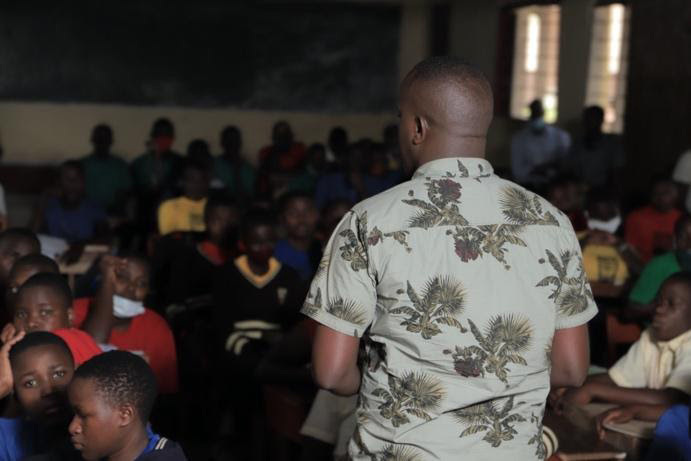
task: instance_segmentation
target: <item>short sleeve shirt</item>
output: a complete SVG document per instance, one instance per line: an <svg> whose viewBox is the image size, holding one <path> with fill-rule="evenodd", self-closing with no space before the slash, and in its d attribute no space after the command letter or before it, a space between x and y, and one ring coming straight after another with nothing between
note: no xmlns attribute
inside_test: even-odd
<svg viewBox="0 0 691 461"><path fill-rule="evenodd" d="M491 165L483 159L456 158L431 161L418 169L412 180L358 204L345 216L330 239L302 312L340 333L363 338L365 353L355 432L348 448L352 459L454 459L466 452L473 460L544 459L541 422L549 386L550 351L555 330L583 325L597 313L592 293L584 273L579 244L567 217L540 197L494 175Z"/></svg>
<svg viewBox="0 0 691 461"><path fill-rule="evenodd" d="M652 331L648 329L642 334L640 339L631 346L629 350L609 371L610 378L618 385L624 387L657 389L674 388L691 395L691 330L669 341L655 341Z"/></svg>

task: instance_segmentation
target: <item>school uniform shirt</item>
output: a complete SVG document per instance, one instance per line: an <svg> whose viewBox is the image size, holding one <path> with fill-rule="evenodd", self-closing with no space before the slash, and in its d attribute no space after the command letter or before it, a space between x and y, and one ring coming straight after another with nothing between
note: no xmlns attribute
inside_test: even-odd
<svg viewBox="0 0 691 461"><path fill-rule="evenodd" d="M626 263L615 246L610 245L592 244L588 244L583 249L583 257L584 269L590 282L597 282L610 283L616 286L623 286L629 277L629 271Z"/></svg>
<svg viewBox="0 0 691 461"><path fill-rule="evenodd" d="M0 461L20 461L37 452L41 432L39 427L35 424L22 418L0 418Z"/></svg>
<svg viewBox="0 0 691 461"><path fill-rule="evenodd" d="M179 387L178 374L177 353L173 333L165 319L151 309L146 308L144 314L133 317L129 326L123 330L113 328L107 343L119 349L144 354L156 377L159 391L162 395L176 393ZM86 318L92 299L84 298L78 298L73 305L75 312L73 320L74 325L80 327Z"/></svg>
<svg viewBox="0 0 691 461"><path fill-rule="evenodd" d="M320 251L317 241L313 243L308 251L300 250L292 246L290 242L285 239L277 240L274 253L276 259L282 263L296 270L303 280L310 280L315 271L320 258Z"/></svg>
<svg viewBox="0 0 691 461"><path fill-rule="evenodd" d="M158 225L160 234L163 235L174 232L205 232L204 210L208 199L194 200L184 196L176 198L167 200L162 203L158 210Z"/></svg>
<svg viewBox="0 0 691 461"><path fill-rule="evenodd" d="M691 461L691 438L689 428L689 405L675 405L666 410L658 421L655 430L653 439L647 451L645 461L656 461L660 460L671 461Z"/></svg>
<svg viewBox="0 0 691 461"><path fill-rule="evenodd" d="M665 252L671 250L673 246L674 236L674 227L681 214L679 210L672 210L665 212L661 212L655 209L651 206L646 206L630 213L626 220L625 227L625 238L626 242L635 248L644 262L649 261L659 251Z"/></svg>
<svg viewBox="0 0 691 461"><path fill-rule="evenodd" d="M120 194L129 192L133 186L131 174L127 163L121 158L114 155L101 156L96 154L92 154L85 157L81 160L84 167L86 183L86 189L87 197L92 201L105 209L107 209L114 205Z"/></svg>
<svg viewBox="0 0 691 461"><path fill-rule="evenodd" d="M147 445L143 451L134 461L152 461L156 460L161 461L186 461L186 458L182 449L177 443L152 432L150 426L147 426L147 433L149 437Z"/></svg>
<svg viewBox="0 0 691 461"><path fill-rule="evenodd" d="M645 266L640 276L636 282L629 295L630 301L636 302L642 304L648 304L653 302L662 284L669 276L682 270L675 252L668 252L654 258Z"/></svg>
<svg viewBox="0 0 691 461"><path fill-rule="evenodd" d="M511 138L511 171L515 180L520 183L543 183L548 179L533 172L536 167L563 160L567 154L571 145L570 135L565 131L553 125L545 125L544 130L537 135L529 126L524 127Z"/></svg>
<svg viewBox="0 0 691 461"><path fill-rule="evenodd" d="M68 346L72 354L76 366L78 366L95 356L100 354L102 350L91 336L87 332L74 328L67 328L55 330L52 333L60 337Z"/></svg>
<svg viewBox="0 0 691 461"><path fill-rule="evenodd" d="M173 151L169 151L159 155L149 152L139 155L132 163L132 172L135 186L142 192L147 191L160 190L164 190L172 186L177 176L181 161L181 155Z"/></svg>
<svg viewBox="0 0 691 461"><path fill-rule="evenodd" d="M83 241L88 240L94 237L97 224L106 221L107 217L103 208L86 199L82 200L80 204L75 208L71 209L64 208L57 197L52 197L47 201L43 216L46 233L51 236L61 238L69 242Z"/></svg>
<svg viewBox="0 0 691 461"><path fill-rule="evenodd" d="M628 351L608 372L611 379L618 385L624 387L658 389L675 388L691 396L691 330L684 333L669 341L656 341L651 329L647 329L642 333L641 338L632 345Z"/></svg>
<svg viewBox="0 0 691 461"><path fill-rule="evenodd" d="M265 274L258 276L251 271L246 254L242 255L224 267L218 274L214 288L215 328L219 337L223 339L225 350L239 356L242 349L250 339L261 339L263 333L286 330L299 320L299 310L306 292L306 284L300 278L296 271L282 264L274 258L269 259L269 270Z"/></svg>
<svg viewBox="0 0 691 461"><path fill-rule="evenodd" d="M419 168L411 180L357 205L343 218L330 240L302 311L330 329L363 339L366 357L362 369L356 429L349 445L349 456L356 460L390 458L449 460L465 454L472 460L522 459L544 459L541 423L550 381L550 351L555 330L583 325L597 313L592 294L584 272L579 244L567 217L542 198L493 174L492 166L483 159L451 158L428 162Z"/></svg>

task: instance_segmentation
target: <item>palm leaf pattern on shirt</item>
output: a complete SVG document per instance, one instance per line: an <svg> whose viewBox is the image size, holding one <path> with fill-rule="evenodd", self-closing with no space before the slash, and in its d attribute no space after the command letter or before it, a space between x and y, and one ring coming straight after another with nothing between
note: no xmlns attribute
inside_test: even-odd
<svg viewBox="0 0 691 461"><path fill-rule="evenodd" d="M423 461L424 459L419 451L413 447L402 445L393 445L389 444L384 447L382 453L372 457L373 461Z"/></svg>
<svg viewBox="0 0 691 461"><path fill-rule="evenodd" d="M457 328L462 332L466 331L456 317L463 311L465 292L461 284L446 277L436 276L428 281L420 296L408 281L407 284L407 293L412 305L399 307L389 310L390 314L396 315L401 314L407 315L408 318L401 323L409 332L418 333L426 340L442 332L440 325L445 325Z"/></svg>
<svg viewBox="0 0 691 461"><path fill-rule="evenodd" d="M547 299L553 299L560 313L569 316L584 312L590 303L594 302L594 298L585 274L581 257L568 251L563 252L558 258L552 251L546 250L547 259L555 274L545 277L537 283L536 287L544 287L553 286L553 290ZM540 259L540 263L544 265L545 259Z"/></svg>
<svg viewBox="0 0 691 461"><path fill-rule="evenodd" d="M317 288L316 295L312 296L310 292L303 306L302 311L305 315L309 316L313 316L317 314L322 308L322 298L321 289Z"/></svg>
<svg viewBox="0 0 691 461"><path fill-rule="evenodd" d="M529 193L516 187L508 186L503 189L501 193L500 204L503 213L510 223L521 225L550 225L559 226L558 221L552 213L543 209L540 197L534 194Z"/></svg>
<svg viewBox="0 0 691 461"><path fill-rule="evenodd" d="M535 453L537 458L543 460L546 458L547 453L547 449L544 443L543 436L543 418L531 412L530 422L534 424L536 431L534 435L528 440L528 445L536 445L536 451Z"/></svg>
<svg viewBox="0 0 691 461"><path fill-rule="evenodd" d="M410 219L409 223L410 227L428 229L436 226L453 225L467 225L468 221L460 214L459 208L461 193L461 185L450 177L435 179L427 178L426 183L428 201L414 198L401 200L407 204L419 208L418 213Z"/></svg>
<svg viewBox="0 0 691 461"><path fill-rule="evenodd" d="M526 421L524 417L517 413L512 413L514 405L514 396L508 398L503 405L496 401L488 401L459 410L454 412L457 421L464 425L468 426L459 436L464 437L480 433L485 433L483 440L491 444L494 448L498 447L504 442L512 440L517 433L514 427L513 423Z"/></svg>
<svg viewBox="0 0 691 461"><path fill-rule="evenodd" d="M326 311L338 318L347 322L360 326L364 326L366 322L367 316L365 310L354 302L355 301L344 299L340 297L329 301L326 307Z"/></svg>
<svg viewBox="0 0 691 461"><path fill-rule="evenodd" d="M409 415L428 421L432 419L428 412L437 410L446 393L439 380L425 373L409 371L400 378L389 374L388 383L388 388L378 387L371 394L384 400L378 407L381 416L390 421L395 428L410 423Z"/></svg>
<svg viewBox="0 0 691 461"><path fill-rule="evenodd" d="M505 224L495 225L483 225L475 227L468 226L460 227L456 227L455 231L448 230L446 235L453 235L455 243L455 252L460 257L463 262L473 261L485 254L489 254L499 262L503 264L505 269L510 269L510 266L506 260L505 256L508 251L505 245L527 246L525 242L518 236L525 227L521 225Z"/></svg>
<svg viewBox="0 0 691 461"><path fill-rule="evenodd" d="M506 315L496 315L490 319L483 334L473 322L469 320L470 329L478 344L464 347L456 346L454 350L444 350L443 354L452 355L456 372L464 377L484 377L486 373L493 374L508 386L508 378L509 364L528 365L522 354L530 348L532 337L532 328L528 319L519 315L510 314Z"/></svg>

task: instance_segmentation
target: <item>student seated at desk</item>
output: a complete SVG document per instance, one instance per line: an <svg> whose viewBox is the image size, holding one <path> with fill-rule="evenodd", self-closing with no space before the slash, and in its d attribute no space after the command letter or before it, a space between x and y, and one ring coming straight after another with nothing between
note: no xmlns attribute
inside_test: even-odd
<svg viewBox="0 0 691 461"><path fill-rule="evenodd" d="M6 397L12 389L20 408L20 414L15 417L0 418L0 461L18 461L27 459L27 457L49 452L60 455L55 458L63 461L81 459L70 445L68 435L66 431L71 415L66 395L66 390L72 378L75 367L74 360L66 343L57 335L46 332L35 332L26 334L19 332L4 344L0 352L0 398Z"/></svg>
<svg viewBox="0 0 691 461"><path fill-rule="evenodd" d="M93 358L78 368L68 389L69 402L74 412L74 416L69 425L69 432L74 448L81 452L83 458L87 460L131 461L186 461L185 456L181 448L174 442L152 432L148 423L156 398L156 379L151 369L141 357L125 351L111 351Z"/></svg>
<svg viewBox="0 0 691 461"><path fill-rule="evenodd" d="M664 282L655 302L655 313L651 327L642 333L641 337L617 363L605 374L594 375L588 378L582 387L568 390L558 389L551 393L550 400L559 408L561 404L584 405L594 401L608 402L622 405L637 404L660 405L670 405L687 402L691 393L691 310L691 272L681 272L671 276Z"/></svg>
<svg viewBox="0 0 691 461"><path fill-rule="evenodd" d="M34 231L63 239L73 246L82 245L89 241L102 238L109 232L106 212L102 207L90 201L86 197L85 173L83 164L76 160L69 160L61 164L59 169L58 186L57 196L48 197L34 219Z"/></svg>
<svg viewBox="0 0 691 461"><path fill-rule="evenodd" d="M5 342L19 331L30 333L36 331L48 331L60 336L68 345L74 358L75 363L79 365L90 358L101 353L101 349L88 333L72 327L73 314L73 300L71 291L67 283L61 275L49 273L39 273L32 276L21 285L14 299L12 309L13 319L12 323L7 324L0 335L0 340Z"/></svg>
<svg viewBox="0 0 691 461"><path fill-rule="evenodd" d="M182 182L183 196L163 201L158 210L158 227L160 235L164 235L174 232L201 232L205 231L204 216L204 210L207 199L209 187L209 174L205 165L188 160L184 167L182 175Z"/></svg>
<svg viewBox="0 0 691 461"><path fill-rule="evenodd" d="M207 202L204 213L206 231L199 242L195 241L188 244L180 240L179 245L169 246L176 253L171 257L170 266L170 277L164 289L165 293L159 293L167 307L171 304L182 304L188 299L212 294L213 288L213 281L217 270L237 255L237 228L239 224L239 211L237 205L228 199L218 199L212 198Z"/></svg>
<svg viewBox="0 0 691 461"><path fill-rule="evenodd" d="M156 375L160 394L175 394L178 390L177 354L172 332L165 319L153 311L144 307L143 303L149 293L149 265L145 258L132 255L123 258L107 255L102 257L100 265L103 280L83 323L80 327L91 334L98 342L112 345L119 349L140 353L145 357Z"/></svg>
<svg viewBox="0 0 691 461"><path fill-rule="evenodd" d="M285 233L285 237L276 243L275 252L276 259L297 271L301 278L306 281L311 280L318 266L321 256L321 248L316 236L316 230L319 219L319 212L311 195L301 192L289 192L281 198L279 208L280 222Z"/></svg>

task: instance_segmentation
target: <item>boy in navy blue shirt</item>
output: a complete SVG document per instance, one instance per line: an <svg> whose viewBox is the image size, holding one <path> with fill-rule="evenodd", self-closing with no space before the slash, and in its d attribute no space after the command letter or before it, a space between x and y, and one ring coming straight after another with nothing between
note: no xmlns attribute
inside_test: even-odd
<svg viewBox="0 0 691 461"><path fill-rule="evenodd" d="M69 431L73 445L80 452L85 460L130 461L149 461L153 460L186 461L185 455L178 444L151 432L148 422L156 397L156 379L151 369L141 357L125 351L111 351L90 359L77 369L68 390L68 397L75 414L69 426Z"/></svg>

